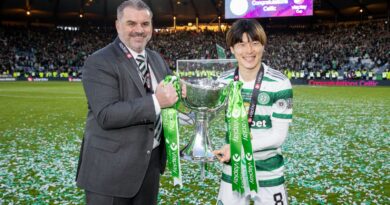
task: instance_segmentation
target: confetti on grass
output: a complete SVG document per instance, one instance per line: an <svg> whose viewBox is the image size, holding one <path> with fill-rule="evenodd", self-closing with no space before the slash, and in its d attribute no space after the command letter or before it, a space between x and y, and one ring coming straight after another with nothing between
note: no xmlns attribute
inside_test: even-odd
<svg viewBox="0 0 390 205"><path fill-rule="evenodd" d="M389 126L390 122L390 88L323 87L294 86L294 118L287 141L282 147L285 156L287 185L290 204L390 204L389 184L390 178L389 148L390 142ZM0 103L3 107L0 112L0 204L84 204L83 191L76 188L74 180L86 113L86 102L80 83L18 83L1 83ZM217 163L210 165L206 179L202 180L200 176L200 168L199 164L182 161L184 188L173 187L169 170L162 176L159 198L159 205L208 205L215 204L219 188L221 164ZM222 112L210 124L210 134L216 149L223 145L224 138L224 128ZM181 144L182 148L187 143L193 131L192 125L179 128L182 135Z"/></svg>

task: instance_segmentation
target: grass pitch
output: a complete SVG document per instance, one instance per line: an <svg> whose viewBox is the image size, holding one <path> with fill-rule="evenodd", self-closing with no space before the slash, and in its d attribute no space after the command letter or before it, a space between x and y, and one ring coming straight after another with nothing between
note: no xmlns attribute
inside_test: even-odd
<svg viewBox="0 0 390 205"><path fill-rule="evenodd" d="M390 155L390 87L365 88L361 87L322 87L294 86L294 117L287 140L283 147L286 163L286 177L290 204L390 204ZM1 82L0 90L0 204L84 204L83 191L77 188L74 181L79 150L84 127L87 107L81 83L57 82ZM159 198L160 204L214 204L217 196L221 166L217 163L210 165L208 175L204 181L199 177L199 165L182 161L184 188L173 187L168 171L163 175ZM215 147L222 146L224 131L220 123L222 116L218 116L210 125ZM186 144L192 132L192 126L181 127L182 145Z"/></svg>

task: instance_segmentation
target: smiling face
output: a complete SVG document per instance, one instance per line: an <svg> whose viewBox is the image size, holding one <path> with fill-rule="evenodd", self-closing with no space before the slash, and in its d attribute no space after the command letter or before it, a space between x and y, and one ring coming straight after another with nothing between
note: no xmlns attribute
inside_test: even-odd
<svg viewBox="0 0 390 205"><path fill-rule="evenodd" d="M231 51L235 56L238 62L238 65L239 69L244 69L251 70L259 68L260 66L264 48L260 41L250 39L247 33L243 33L242 36L242 42L239 42L230 47Z"/></svg>
<svg viewBox="0 0 390 205"><path fill-rule="evenodd" d="M238 62L239 69L253 70L260 68L262 58L267 39L264 30L257 20L251 19L240 19L233 23L226 35L226 42L229 47L231 51L235 56Z"/></svg>
<svg viewBox="0 0 390 205"><path fill-rule="evenodd" d="M146 45L151 38L152 34L152 16L150 12L146 9L137 10L137 9L130 7L126 7L123 11L123 15L118 18L116 22L116 27L118 35L120 39L126 46L139 53L141 53L145 49Z"/></svg>

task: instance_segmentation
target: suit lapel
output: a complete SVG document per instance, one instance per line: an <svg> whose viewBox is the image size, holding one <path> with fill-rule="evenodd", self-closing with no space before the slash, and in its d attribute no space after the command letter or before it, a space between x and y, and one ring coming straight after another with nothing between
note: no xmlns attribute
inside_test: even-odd
<svg viewBox="0 0 390 205"><path fill-rule="evenodd" d="M119 68L126 70L126 73L128 73L131 79L132 79L140 93L144 96L146 95L146 91L140 77L137 68L138 70L138 66L135 61L134 57L130 55L126 55L122 50L123 48L120 47L119 43L120 41L118 37L117 37L114 42L115 44L114 48L118 49L119 53Z"/></svg>

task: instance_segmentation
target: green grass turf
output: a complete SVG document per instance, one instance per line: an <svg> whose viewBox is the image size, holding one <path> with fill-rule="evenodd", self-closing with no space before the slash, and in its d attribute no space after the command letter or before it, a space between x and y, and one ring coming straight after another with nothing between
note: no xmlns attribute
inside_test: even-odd
<svg viewBox="0 0 390 205"><path fill-rule="evenodd" d="M390 116L390 87L365 88L361 87L322 87L294 86L294 118L287 141L282 147L286 160L286 177L290 204L390 204L389 170ZM1 82L0 90L0 204L83 204L83 192L75 186L74 179L87 107L81 83L57 82ZM204 182L199 175L199 165L186 162L182 162L184 189L174 188L168 170L162 178L159 200L160 204L215 204L218 188L221 166L217 163L209 166L210 171ZM221 114L211 124L211 134L216 147L222 146L224 133ZM186 144L192 132L192 126L181 127L182 145Z"/></svg>

